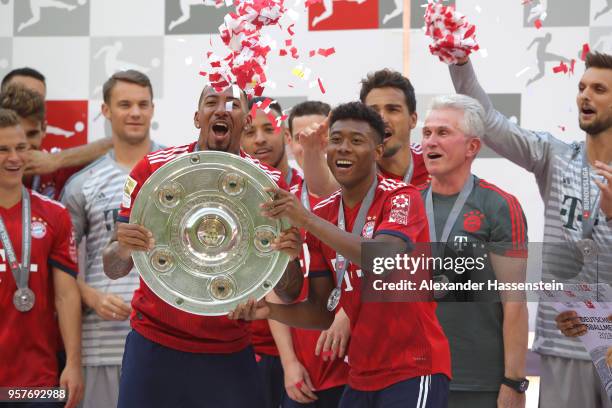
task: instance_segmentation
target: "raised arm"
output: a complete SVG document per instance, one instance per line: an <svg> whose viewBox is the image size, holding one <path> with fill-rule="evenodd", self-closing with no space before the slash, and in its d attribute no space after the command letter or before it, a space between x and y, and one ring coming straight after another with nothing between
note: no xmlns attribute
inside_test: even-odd
<svg viewBox="0 0 612 408"><path fill-rule="evenodd" d="M299 142L303 149L303 165L304 179L308 188L309 192L319 197L326 197L339 189L339 185L334 178L327 164L325 153L325 148L327 142L329 127L329 116L325 121L319 124L312 125L298 133Z"/></svg>
<svg viewBox="0 0 612 408"><path fill-rule="evenodd" d="M50 153L42 151L32 150L28 153L28 162L26 168L26 174L48 174L63 168L78 167L89 164L103 155L112 148L112 143L111 138L104 138L104 139L89 143L84 145L62 150L56 153Z"/></svg>
<svg viewBox="0 0 612 408"><path fill-rule="evenodd" d="M463 65L453 65L449 66L452 81L456 92L477 99L485 109L485 131L484 142L497 153L529 171L534 173L538 179L544 177L552 157L552 144L561 142L553 138L550 134L526 130L513 123L501 113L495 109L489 97L479 83L471 63L468 59Z"/></svg>

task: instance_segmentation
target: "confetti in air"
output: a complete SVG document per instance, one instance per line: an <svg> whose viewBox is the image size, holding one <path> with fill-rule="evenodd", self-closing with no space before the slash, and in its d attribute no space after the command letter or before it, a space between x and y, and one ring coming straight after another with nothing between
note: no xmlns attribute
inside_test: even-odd
<svg viewBox="0 0 612 408"><path fill-rule="evenodd" d="M223 24L219 27L220 37L227 50L222 56L210 52L206 55L210 70L200 70L200 75L207 77L213 87L220 91L231 85L235 84L246 92L250 97L262 95L265 87L273 85L266 76L266 69L268 57L272 51L277 49L276 44L269 36L263 34L262 30L277 26L290 37L280 42L284 46L277 51L279 56L300 60L300 51L293 41L295 22L282 29L281 20L286 14L290 20L296 21L299 16L294 10L285 8L285 0L225 0L225 4L229 6L234 5L236 10L225 15ZM316 51L311 51L309 57L317 55L327 57L335 53L335 48L320 48ZM305 2L307 7L320 1L313 0ZM224 0L216 0L218 5Z"/></svg>
<svg viewBox="0 0 612 408"><path fill-rule="evenodd" d="M453 64L475 51L479 49L475 36L476 27L468 22L465 16L458 12L451 6L445 6L440 3L429 0L425 14L425 19L426 35L433 39L433 44L429 45L430 52L434 55L438 56L440 60L448 64Z"/></svg>
<svg viewBox="0 0 612 408"><path fill-rule="evenodd" d="M231 12L226 15L223 23L219 28L221 39L227 47L227 55L221 56L208 52L207 58L211 68L210 72L201 71L200 75L207 76L213 87L220 91L233 84L237 85L251 96L262 94L267 81L265 70L268 55L272 49L268 38L262 35L262 28L277 25L286 10L284 6L284 0L243 0L235 2L235 12ZM232 3L227 0L225 4Z"/></svg>
<svg viewBox="0 0 612 408"><path fill-rule="evenodd" d="M589 43L585 43L582 48L581 57L580 57L582 61L585 61L586 59L586 55L590 52L590 48L588 44Z"/></svg>
<svg viewBox="0 0 612 408"><path fill-rule="evenodd" d="M542 20L538 19L537 18L534 22L534 27L535 25L536 29L541 29L543 24L542 25Z"/></svg>

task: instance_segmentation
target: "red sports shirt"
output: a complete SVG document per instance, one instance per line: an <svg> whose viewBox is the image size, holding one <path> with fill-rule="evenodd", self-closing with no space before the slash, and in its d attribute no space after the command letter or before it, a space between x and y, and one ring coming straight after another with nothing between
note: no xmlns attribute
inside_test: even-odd
<svg viewBox="0 0 612 408"><path fill-rule="evenodd" d="M346 384L348 377L348 366L344 360L336 358L334 361L324 361L322 356L315 356L316 345L321 332L316 330L308 330L291 327L294 351L298 359L308 372L314 387L318 391L327 389ZM309 274L310 256L308 246L304 243L300 261L304 274L305 279L302 291L299 298L301 301L308 296L309 278L317 279ZM301 179L300 182L291 186L290 191L301 199L304 182ZM321 199L309 194L310 209L315 207ZM301 237L305 240L305 234Z"/></svg>
<svg viewBox="0 0 612 408"><path fill-rule="evenodd" d="M412 143L411 148L412 162L414 163L414 167L412 179L410 180L410 184L417 186L429 182L430 176L426 168L423 157L421 144ZM405 175L398 175L390 173L386 171L380 167L378 167L379 173L385 178L391 179L402 182Z"/></svg>
<svg viewBox="0 0 612 408"><path fill-rule="evenodd" d="M58 386L59 380L56 352L58 329L55 311L52 268L57 268L76 277L77 271L77 255L70 216L64 206L35 192L31 192L31 219L32 239L30 272L28 286L35 293L35 303L33 309L24 313L18 311L13 304L13 295L17 288L3 245L0 240L0 307L2 311L0 322L0 386ZM22 206L21 202L8 209L0 208L0 214L5 224L18 260L22 261Z"/></svg>
<svg viewBox="0 0 612 408"><path fill-rule="evenodd" d="M251 327L252 343L256 354L263 354L273 356L279 356L279 352L276 345L267 320L256 320L252 322ZM297 170L290 168L289 185L290 190L293 194L295 189L302 185L303 179ZM316 200L314 197L310 196L311 201ZM303 257L299 260L303 263ZM285 178L285 184L288 179Z"/></svg>
<svg viewBox="0 0 612 408"><path fill-rule="evenodd" d="M131 324L133 329L150 340L168 347L186 352L205 353L232 353L243 349L249 345L250 339L249 326L247 322L230 320L225 316L200 316L182 311L166 303L151 291L141 278L139 288L135 291L132 302ZM129 222L131 207L144 182L158 169L170 161L182 155L195 151L197 141L187 145L163 149L145 156L133 169L126 184L131 191L129 200L125 197L119 213L118 222ZM241 151L240 156L263 169L282 188L286 188L280 172L252 158Z"/></svg>
<svg viewBox="0 0 612 408"><path fill-rule="evenodd" d="M436 302L361 302L361 280L364 273L355 265L350 263L343 280L341 303L351 322L351 341L348 352L350 369L349 374L349 385L354 389L366 391L379 390L406 379L439 373L451 377L449 344L436 316ZM399 237L409 242L429 242L428 225L424 205L416 187L378 176L378 183L373 202L368 212L361 236L372 238L379 234L387 234ZM308 233L307 242L310 252L310 274L331 273L337 253ZM337 192L319 203L313 210L316 215L337 225L341 194ZM346 230L351 231L361 205L354 208L345 208ZM401 201L401 208L394 206Z"/></svg>

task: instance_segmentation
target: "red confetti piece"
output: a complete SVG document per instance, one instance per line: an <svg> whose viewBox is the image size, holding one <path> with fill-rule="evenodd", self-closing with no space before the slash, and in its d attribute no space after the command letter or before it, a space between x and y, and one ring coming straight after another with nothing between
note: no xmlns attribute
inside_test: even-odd
<svg viewBox="0 0 612 408"><path fill-rule="evenodd" d="M208 75L207 74L206 72L202 71L201 72L200 70L199 75L204 76Z"/></svg>
<svg viewBox="0 0 612 408"><path fill-rule="evenodd" d="M317 78L318 84L320 89L323 94L325 94L325 92L326 92L322 82L320 78Z"/></svg>
<svg viewBox="0 0 612 408"><path fill-rule="evenodd" d="M285 56L287 55L287 51L285 49L281 49L280 51L279 49L279 55L281 56Z"/></svg>
<svg viewBox="0 0 612 408"><path fill-rule="evenodd" d="M291 55L294 59L298 59L299 58L298 51L296 47L293 47L290 49Z"/></svg>
<svg viewBox="0 0 612 408"><path fill-rule="evenodd" d="M586 60L586 55L590 52L590 48L588 43L584 43L586 44L583 44L581 56L581 60L584 61Z"/></svg>
<svg viewBox="0 0 612 408"><path fill-rule="evenodd" d="M562 130L561 131L565 132L564 131L566 130L566 127L564 126L559 125L558 127Z"/></svg>
<svg viewBox="0 0 612 408"><path fill-rule="evenodd" d="M289 39L285 41L285 45L288 47L292 45L292 41L293 40Z"/></svg>
<svg viewBox="0 0 612 408"><path fill-rule="evenodd" d="M294 25L295 27L295 22L294 24L291 24L288 28L287 26L287 30L292 37L295 33L293 30Z"/></svg>
<svg viewBox="0 0 612 408"><path fill-rule="evenodd" d="M562 73L560 72L567 73L568 71L568 66L563 62L559 62L561 63L557 66L553 67L553 72L556 73Z"/></svg>
<svg viewBox="0 0 612 408"><path fill-rule="evenodd" d="M569 70L572 75L574 72L575 65L576 61L577 60L573 59L572 58L571 63Z"/></svg>
<svg viewBox="0 0 612 408"><path fill-rule="evenodd" d="M312 57L316 55L316 51L315 50L311 50L309 53L309 57Z"/></svg>
<svg viewBox="0 0 612 408"><path fill-rule="evenodd" d="M540 19L536 19L534 22L534 27L535 25L536 29L541 29L542 27L542 21Z"/></svg>
<svg viewBox="0 0 612 408"><path fill-rule="evenodd" d="M332 48L325 49L319 48L318 53L318 54L324 56L322 57L327 57L335 53L336 52L334 47L330 47Z"/></svg>

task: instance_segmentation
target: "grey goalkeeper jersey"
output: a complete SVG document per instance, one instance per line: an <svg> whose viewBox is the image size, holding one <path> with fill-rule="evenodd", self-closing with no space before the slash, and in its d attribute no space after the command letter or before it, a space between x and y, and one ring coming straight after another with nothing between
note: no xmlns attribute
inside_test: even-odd
<svg viewBox="0 0 612 408"><path fill-rule="evenodd" d="M599 249L597 262L583 264L574 244L582 238L582 198L581 181L582 157L585 147L585 142L565 143L548 133L526 130L511 122L493 107L489 98L478 82L470 62L462 66L450 65L451 76L456 92L476 98L483 106L486 112L486 135L483 141L497 153L534 174L545 206L544 223L544 244L542 250L542 280L570 283L612 283L612 221L606 223L604 213L597 207L595 225L592 236ZM539 303L533 349L541 354L590 360L589 356L579 340L564 337L556 327L554 320L557 314L550 304ZM594 182L595 172L591 166L590 195L592 201L599 190Z"/></svg>
<svg viewBox="0 0 612 408"><path fill-rule="evenodd" d="M77 243L86 238L86 265L83 271L85 282L95 289L105 293L110 293L120 296L129 306L134 291L139 287L139 274L132 272L120 279L110 280L104 273L102 263L102 251L109 241L122 200L125 181L131 169L121 167L115 160L113 150L70 178L63 191L61 201L69 210L75 231ZM82 364L88 366L111 365L121 365L126 337L130 330L129 319L125 321L106 321L99 317L94 310L88 308L83 315L82 340ZM152 151L162 148L153 143Z"/></svg>

